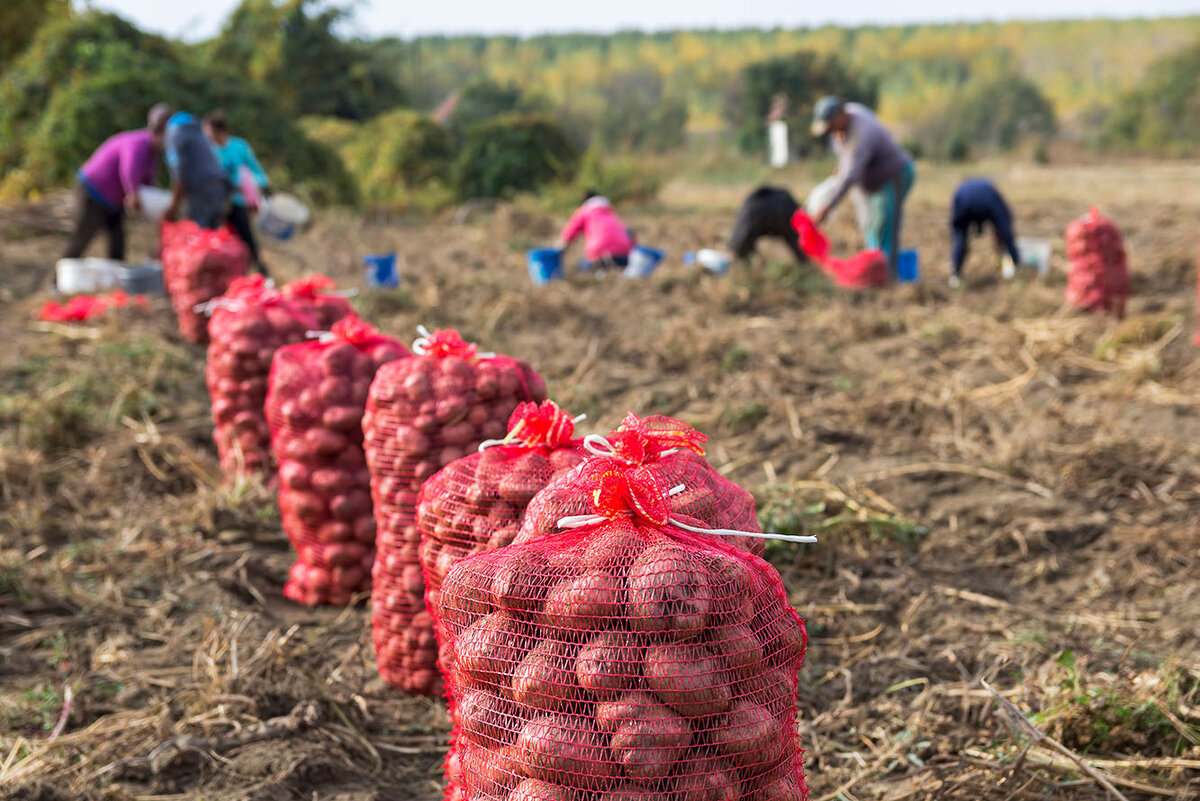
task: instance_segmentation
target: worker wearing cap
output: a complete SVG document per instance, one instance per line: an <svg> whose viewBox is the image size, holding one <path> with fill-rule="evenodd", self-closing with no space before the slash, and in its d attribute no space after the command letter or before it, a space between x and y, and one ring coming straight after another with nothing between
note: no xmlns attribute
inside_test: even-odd
<svg viewBox="0 0 1200 801"><path fill-rule="evenodd" d="M820 226L829 214L853 187L859 187L868 197L868 213L864 230L867 248L882 250L888 257L892 274L896 273L901 239L902 207L915 179L915 169L911 158L869 109L859 104L845 103L837 97L825 96L815 105L812 131L815 136L832 135L833 145L838 161L835 186L825 207L815 212L814 222Z"/></svg>
<svg viewBox="0 0 1200 801"><path fill-rule="evenodd" d="M146 128L115 134L102 143L78 172L76 211L74 226L62 258L79 258L100 229L105 228L107 242L107 258L120 261L124 259L126 250L124 228L125 213L140 213L139 186L153 184L158 154L163 150L165 129L172 110L160 102L149 111Z"/></svg>
<svg viewBox="0 0 1200 801"><path fill-rule="evenodd" d="M181 204L186 198L186 217L204 228L215 229L224 223L232 188L198 121L189 112L178 112L167 121L165 138L166 158L173 185L170 204L164 216L169 222L178 219Z"/></svg>

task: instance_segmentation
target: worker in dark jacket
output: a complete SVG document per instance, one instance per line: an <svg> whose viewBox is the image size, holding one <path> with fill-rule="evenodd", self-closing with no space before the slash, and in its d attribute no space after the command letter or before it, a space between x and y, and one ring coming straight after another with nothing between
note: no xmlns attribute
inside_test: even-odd
<svg viewBox="0 0 1200 801"><path fill-rule="evenodd" d="M786 189L769 186L760 186L748 196L737 215L728 247L737 258L746 259L754 252L757 241L765 236L782 239L799 261L807 261L806 255L800 250L796 232L791 223L792 217L801 206Z"/></svg>
<svg viewBox="0 0 1200 801"><path fill-rule="evenodd" d="M188 112L177 112L167 121L165 141L166 158L172 182L172 197L164 218L169 221L177 220L186 200L185 216L203 228L216 229L225 222L232 188L198 121Z"/></svg>
<svg viewBox="0 0 1200 801"><path fill-rule="evenodd" d="M1012 214L1003 197L991 181L983 178L972 178L962 182L954 193L950 220L953 243L951 286L955 288L961 285L961 272L968 250L968 240L973 231L976 235L981 234L985 224L990 223L993 228L997 244L1008 252L1014 265L1021 263L1014 232Z"/></svg>

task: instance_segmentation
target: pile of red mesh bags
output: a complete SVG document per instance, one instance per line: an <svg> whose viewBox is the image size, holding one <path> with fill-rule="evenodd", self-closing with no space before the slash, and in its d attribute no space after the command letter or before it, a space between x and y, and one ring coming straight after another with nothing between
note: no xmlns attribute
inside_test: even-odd
<svg viewBox="0 0 1200 801"><path fill-rule="evenodd" d="M670 488L650 467L598 456L572 472L575 494L592 499L587 514L560 521L561 531L533 541L471 556L457 563L446 576L435 613L446 633L445 664L448 688L454 704L459 797L476 801L696 799L700 801L804 801L807 793L795 724L797 676L807 640L803 623L789 605L779 573L759 557L730 546L722 536L694 531L703 525L675 514L669 499Z"/></svg>
<svg viewBox="0 0 1200 801"><path fill-rule="evenodd" d="M266 475L271 468L270 433L264 410L272 359L278 347L305 341L308 332L316 329L317 323L309 308L283 297L278 290L268 287L260 275L240 277L231 282L226 293L211 303L208 355L205 374L211 401L215 440L223 473L227 480L234 481L247 476Z"/></svg>
<svg viewBox="0 0 1200 801"><path fill-rule="evenodd" d="M794 214L792 223L797 232L799 246L812 259L840 286L848 288L874 288L886 286L889 282L888 271L889 263L886 255L879 249L864 250L847 259L831 256L829 241L804 210L800 209Z"/></svg>
<svg viewBox="0 0 1200 801"><path fill-rule="evenodd" d="M298 554L283 593L296 603L346 605L356 594L370 589L371 567L374 559L376 528L369 491L370 479L363 449L362 418L371 382L380 366L409 355L408 350L396 340L384 335L352 314L334 323L329 336L280 348L274 353L265 407L279 479L278 501L283 529Z"/></svg>
<svg viewBox="0 0 1200 801"><path fill-rule="evenodd" d="M520 402L545 400L545 385L540 376L522 361L503 356L481 354L454 331L436 331L414 343L414 356L383 366L372 384L363 421L364 441L377 525L377 554L373 571L373 638L380 674L389 684L411 693L436 696L442 692L437 666L437 647L431 619L425 607L420 535L415 515L421 484L446 465L475 451L484 440L504 438L508 419Z"/></svg>
<svg viewBox="0 0 1200 801"><path fill-rule="evenodd" d="M629 412L618 428L601 438L589 437L589 448L595 453L611 456L630 465L643 465L670 489L683 486L682 490L670 496L670 503L677 514L700 520L711 528L760 532L753 495L722 476L705 460L703 447L708 438L688 424L669 417L656 415L643 418ZM591 506L591 499L581 493L572 475L564 474L553 480L531 501L516 542L525 543L553 533L561 517L581 514ZM757 554L763 551L762 539L731 537L731 544Z"/></svg>
<svg viewBox="0 0 1200 801"><path fill-rule="evenodd" d="M1072 222L1066 230L1067 255L1069 260L1066 300L1069 305L1083 310L1107 313L1119 318L1123 318L1130 289L1126 251L1119 231L1112 221L1100 214L1097 208L1092 207L1086 215Z"/></svg>
<svg viewBox="0 0 1200 801"><path fill-rule="evenodd" d="M232 280L247 273L250 266L250 254L245 244L227 228L205 229L188 220L176 222L164 222L162 226L162 260L164 285L176 314L181 335L187 340L200 344L208 342L208 319L195 308L223 294Z"/></svg>
<svg viewBox="0 0 1200 801"><path fill-rule="evenodd" d="M321 330L329 330L335 322L353 313L353 309L346 297L336 291L335 283L326 276L319 274L298 279L284 285L280 290L286 298L309 304Z"/></svg>

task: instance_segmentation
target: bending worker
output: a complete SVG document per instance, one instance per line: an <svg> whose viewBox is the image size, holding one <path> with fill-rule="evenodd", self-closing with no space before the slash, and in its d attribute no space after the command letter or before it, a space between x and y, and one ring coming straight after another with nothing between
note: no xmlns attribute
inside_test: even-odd
<svg viewBox="0 0 1200 801"><path fill-rule="evenodd" d="M182 202L186 201L186 217L202 228L215 229L224 224L231 187L198 121L189 112L178 112L167 122L165 139L166 159L173 184L171 201L164 216L169 222L178 219Z"/></svg>
<svg viewBox="0 0 1200 801"><path fill-rule="evenodd" d="M593 191L587 191L581 205L573 214L561 233L558 248L563 250L582 233L585 239L585 261L580 265L581 269L621 267L627 266L629 253L634 247L633 237L611 206L610 202Z"/></svg>
<svg viewBox="0 0 1200 801"><path fill-rule="evenodd" d="M212 144L213 149L232 189L231 204L227 220L240 239L247 245L256 268L262 275L267 275L251 225L251 213L257 210L257 203L253 204L243 188L243 171L248 173L256 188L264 195L269 195L268 178L245 139L230 135L226 115L220 110L206 114L203 123L204 132Z"/></svg>
<svg viewBox="0 0 1200 801"><path fill-rule="evenodd" d="M1000 192L989 180L982 178L970 178L961 183L954 194L950 220L953 243L952 264L952 273L949 280L952 288L961 287L961 273L969 248L969 240L972 226L976 235L981 234L985 223L990 223L993 227L997 245L1007 251L1015 266L1021 263L1015 238L1011 211Z"/></svg>
<svg viewBox="0 0 1200 801"><path fill-rule="evenodd" d="M162 152L166 125L171 112L167 105L159 103L149 111L146 129L116 133L100 146L78 172L75 223L62 258L79 258L102 226L106 233L108 259L123 261L126 253L124 230L125 213L140 213L139 186L153 185L158 153Z"/></svg>
<svg viewBox="0 0 1200 801"><path fill-rule="evenodd" d="M816 137L830 133L838 162L835 187L826 206L817 211L813 219L819 227L851 188L860 188L868 197L868 212L864 232L867 248L882 250L888 257L892 274L896 273L901 240L903 205L915 179L915 169L912 159L866 107L855 103L844 103L837 97L825 96L815 106L812 132Z"/></svg>

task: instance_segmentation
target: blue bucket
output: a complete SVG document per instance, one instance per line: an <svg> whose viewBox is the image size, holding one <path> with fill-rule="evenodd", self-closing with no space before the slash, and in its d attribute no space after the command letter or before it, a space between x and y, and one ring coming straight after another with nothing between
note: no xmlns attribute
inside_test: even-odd
<svg viewBox="0 0 1200 801"><path fill-rule="evenodd" d="M663 251L640 245L631 250L628 259L628 264L624 271L625 278L641 278L648 277L662 260L665 255Z"/></svg>
<svg viewBox="0 0 1200 801"><path fill-rule="evenodd" d="M897 278L900 283L914 283L919 281L919 257L917 249L901 250L897 263Z"/></svg>
<svg viewBox="0 0 1200 801"><path fill-rule="evenodd" d="M538 248L527 251L527 263L530 277L535 285L545 285L557 278L561 278L561 251L556 248Z"/></svg>
<svg viewBox="0 0 1200 801"><path fill-rule="evenodd" d="M363 257L365 267L367 285L374 289L399 287L399 275L396 265L396 256L395 252L383 254L370 254Z"/></svg>

